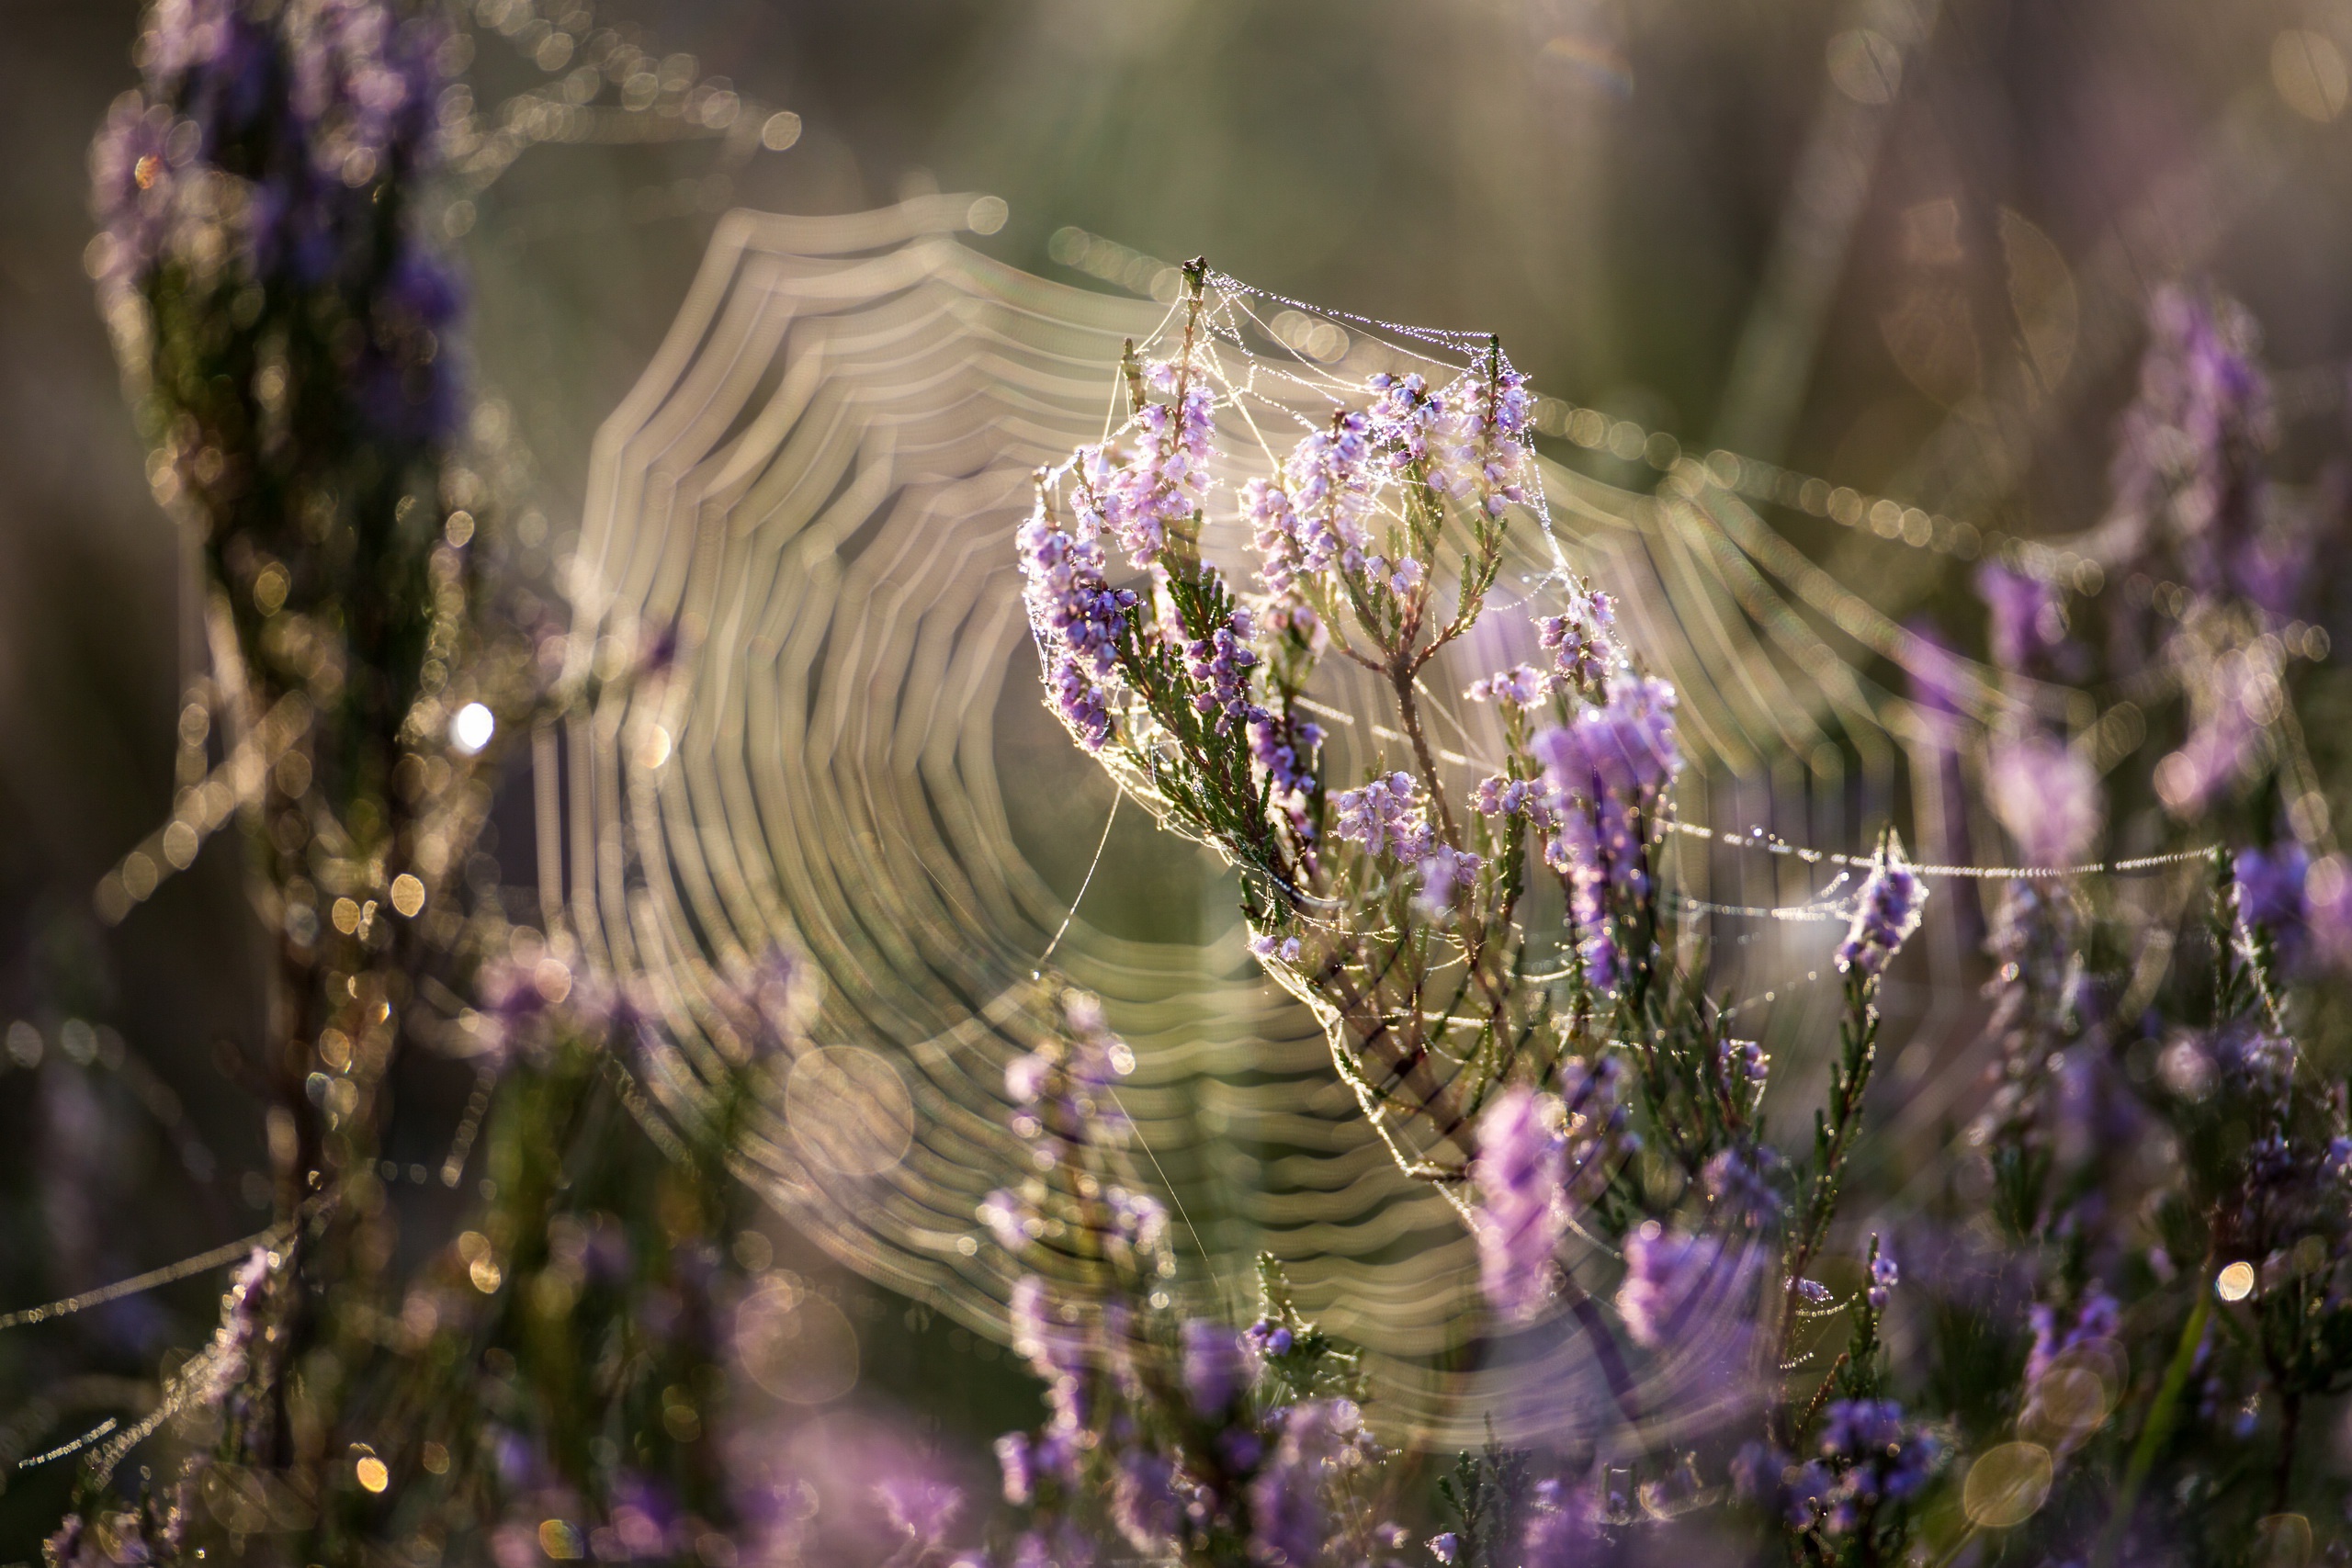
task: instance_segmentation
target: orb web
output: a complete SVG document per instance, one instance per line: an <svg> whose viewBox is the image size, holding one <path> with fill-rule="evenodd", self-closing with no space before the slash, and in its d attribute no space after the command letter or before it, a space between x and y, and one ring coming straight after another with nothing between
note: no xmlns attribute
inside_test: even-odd
<svg viewBox="0 0 2352 1568"><path fill-rule="evenodd" d="M1201 1308L1247 1314L1254 1254L1283 1259L1305 1308L1367 1348L1389 1429L1430 1443L1604 1429L1620 1419L1588 1338L1556 1319L1504 1340L1480 1340L1473 1243L1442 1192L1410 1178L1334 1066L1318 1021L1256 968L1228 879L1148 824L1045 715L1012 543L1037 472L1116 424L1123 348L1166 333L1173 299L1119 299L1023 275L957 243L986 199L941 195L850 218L726 216L667 339L597 437L574 581L576 660L616 671L657 642L676 651L539 745L544 883L592 954L645 987L676 1039L650 1058L648 1115L707 1115L724 1033L712 994L775 942L807 954L817 981L809 1047L770 1077L741 1144L741 1177L850 1266L1001 1339L1014 1268L976 1216L983 1197L1023 1171L1028 1151L1007 1129L1004 1065L1053 1030L1062 979L1098 995L1136 1060L1115 1090L1133 1122L1135 1179L1172 1196L1184 1292ZM1530 623L1577 572L1616 595L1628 644L1679 688L1687 751L1662 880L1709 936L1714 980L1775 1054L1776 1122L1802 1122L1838 1005L1828 958L1871 827L1899 818L1949 877L1993 875L1969 852L1998 840L1970 802L1961 761L2002 698L1984 671L1900 628L1773 530L1760 503L1797 479L1731 454L1686 455L1652 436L1633 450L1657 478L1647 492L1604 483L1551 458L1482 622L1429 682L1440 697L1533 649ZM1488 348L1484 335L1416 330L1303 305L1215 275L1209 286L1228 489L1374 370L1453 374ZM1888 990L1889 1043L1965 1038L1973 997L1962 932L1931 908L1925 962ZM1662 1425L1703 1425L1722 1393L1705 1355L1645 1372L1638 1405ZM1976 1066L1964 1048L1903 1085L1896 1136L1962 1117ZM1356 776L1395 739L1334 670L1328 777ZM1446 764L1467 773L1497 747L1478 711L1442 700L1436 739ZM1932 677L1970 712L1925 716L1880 682L1887 670ZM1540 427L1592 447L1587 412L1546 400ZM1601 1296L1620 1265L1593 1241L1570 1265ZM1238 560L1238 525L1213 504L1208 552ZM1898 516L1892 548L1951 537ZM2049 687L2027 699L2064 713L2074 694Z"/></svg>

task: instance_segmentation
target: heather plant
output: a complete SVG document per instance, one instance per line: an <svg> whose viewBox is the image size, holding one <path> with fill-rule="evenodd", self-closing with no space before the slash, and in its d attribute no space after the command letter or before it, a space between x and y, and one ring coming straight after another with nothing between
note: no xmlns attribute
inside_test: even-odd
<svg viewBox="0 0 2352 1568"><path fill-rule="evenodd" d="M232 1064L259 1103L275 1179L274 1220L235 1269L212 1338L170 1374L141 1419L95 1432L50 1562L734 1560L735 1542L790 1524L790 1509L727 1467L723 1373L744 1271L719 1244L735 1216L728 1167L758 1083L802 1037L808 975L783 949L712 977L695 1036L715 1047L718 1092L699 1117L655 1112L642 1086L667 999L594 970L565 931L524 923L475 853L507 737L560 715L598 680L564 670L564 641L515 595L502 603L477 558L498 522L492 485L467 449L456 274L424 238L418 203L435 177L451 35L438 13L361 0L164 0L140 37L143 85L116 104L91 155L100 232L92 268L151 454L149 475L197 557L209 669L182 736L197 747L169 827L100 888L101 913L119 920L219 828L234 827L275 959L266 1033ZM387 1157L420 1139L400 1105L432 1106L453 1072L474 1082L457 1143L433 1169ZM658 644L606 679L660 681L668 653Z"/></svg>
<svg viewBox="0 0 2352 1568"><path fill-rule="evenodd" d="M1227 494L1210 275L1194 263L1168 358L1128 358L1125 425L1044 475L1019 547L1051 707L1129 793L1233 863L1260 963L1326 1022L1335 1065L1409 1173L1446 1190L1473 1233L1496 1331L1580 1336L1623 1417L1596 1449L1589 1413L1559 1411L1544 1447L1464 1454L1441 1493L1453 1525L1426 1544L1442 1562L1599 1562L1679 1531L1729 1558L1863 1563L2041 1552L2102 1562L2309 1558L2337 1488L2312 1473L2309 1410L2345 1389L2346 1086L2320 974L2341 960L2345 878L2288 682L2305 590L2290 564L2332 525L2329 490L2291 497L2265 478L2277 436L2249 317L2230 300L2177 288L2158 295L2140 397L2123 419L2106 557L2126 586L2100 610L2107 651L2081 635L2093 610L2030 555L1992 559L1979 572L1992 680L1960 682L1939 654L1928 711L1981 721L1984 799L2015 847L2017 870L1947 868L1991 886L1986 1094L1941 1174L1945 1197L1905 1210L1868 1195L1891 1234L1860 1234L1841 1215L1854 1183L1888 1168L1868 1153L1882 988L1929 897L1892 829L1814 908L1843 917L1841 1024L1807 1149L1776 1144L1762 1111L1773 1065L1712 997L1705 931L1667 885L1679 752L1671 687L1641 671L1601 591L1555 571L1529 639L1549 658L1475 680L1461 695L1499 712L1500 765L1472 784L1430 745L1427 671L1486 614L1505 533L1541 519L1523 384L1494 345L1448 382L1379 374ZM2133 693L2129 723L2176 724L2177 743L2137 774L2048 717L2055 682ZM1329 777L1312 713L1394 741L1354 778ZM1338 711L1317 664L1336 657L1369 672L1385 709ZM1557 930L1540 930L1525 893L1537 875L1557 883ZM1204 540L1239 532L1255 556L1213 561ZM2097 860L2107 841L2143 849L2128 868Z"/></svg>

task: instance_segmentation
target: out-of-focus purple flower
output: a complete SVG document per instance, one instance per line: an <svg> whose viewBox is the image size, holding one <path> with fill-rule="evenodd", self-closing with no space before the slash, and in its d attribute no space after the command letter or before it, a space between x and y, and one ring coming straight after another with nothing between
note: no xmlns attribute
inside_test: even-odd
<svg viewBox="0 0 2352 1568"><path fill-rule="evenodd" d="M1337 816L1332 832L1339 839L1362 844L1369 855L1392 854L1401 861L1417 863L1429 853L1433 838L1417 781L1408 773L1398 772L1331 798Z"/></svg>
<svg viewBox="0 0 2352 1568"><path fill-rule="evenodd" d="M2272 752L2268 726L2277 719L2281 708L2281 660L2272 638L2216 653L2196 637L2183 636L2172 645L2191 708L2190 730L2181 747L2159 760L2153 776L2159 797L2177 818L2192 819L2260 775Z"/></svg>
<svg viewBox="0 0 2352 1568"><path fill-rule="evenodd" d="M1049 1386L1082 1377L1089 1366L1091 1338L1072 1310L1056 1300L1046 1284L1035 1276L1023 1276L1014 1286L1010 1305L1013 1348Z"/></svg>
<svg viewBox="0 0 2352 1568"><path fill-rule="evenodd" d="M992 1446L1001 1472L1003 1495L1007 1503L1018 1506L1025 1506L1034 1500L1040 1474L1036 1447L1027 1433L1016 1430L999 1437Z"/></svg>
<svg viewBox="0 0 2352 1568"><path fill-rule="evenodd" d="M1647 1348L1660 1350L1673 1347L1695 1332L1721 1337L1726 1325L1746 1325L1761 1261L1756 1247L1709 1235L1668 1232L1655 1220L1638 1226L1625 1241L1626 1273L1615 1302L1632 1339Z"/></svg>
<svg viewBox="0 0 2352 1568"><path fill-rule="evenodd" d="M1866 976L1878 976L1919 924L1928 889L1903 859L1899 848L1891 839L1871 863L1871 871L1857 897L1849 928L1836 954L1839 971L1859 970Z"/></svg>
<svg viewBox="0 0 2352 1568"><path fill-rule="evenodd" d="M1590 1485L1570 1485L1548 1477L1532 1487L1521 1538L1520 1562L1523 1568L1580 1568L1600 1559L1601 1545L1599 1500Z"/></svg>
<svg viewBox="0 0 2352 1568"><path fill-rule="evenodd" d="M2035 867L2061 867L2081 863L2098 839L2105 819L2103 791L2090 760L2071 747L2046 737L2028 736L1996 742L1987 759L1987 794L1993 811L2018 847L2022 862Z"/></svg>
<svg viewBox="0 0 2352 1568"><path fill-rule="evenodd" d="M1710 1199L1725 1210L1729 1216L1752 1224L1763 1224L1776 1219L1785 1205L1776 1179L1783 1162L1769 1145L1736 1145L1725 1146L1709 1158L1702 1172L1702 1183Z"/></svg>
<svg viewBox="0 0 2352 1568"><path fill-rule="evenodd" d="M2288 955L2288 947L2301 938L2306 919L2305 886L2310 868L2309 855L2301 844L2290 841L2267 849L2251 847L2238 852L2233 863L2238 917L2248 925L2263 927L2279 945L2282 956Z"/></svg>
<svg viewBox="0 0 2352 1568"><path fill-rule="evenodd" d="M1829 1468L1817 1460L1800 1465L1788 1454L1772 1444L1751 1440L1739 1450L1730 1466L1735 1486L1740 1494L1777 1513L1791 1529L1804 1529L1819 1521L1835 1483Z"/></svg>
<svg viewBox="0 0 2352 1568"><path fill-rule="evenodd" d="M875 1486L893 1527L903 1534L919 1553L939 1548L962 1507L964 1497L959 1488L925 1477L912 1474L888 1478Z"/></svg>
<svg viewBox="0 0 2352 1568"><path fill-rule="evenodd" d="M1329 1514L1325 1496L1327 1472L1352 1421L1343 1419L1340 1401L1323 1400L1295 1404L1283 1413L1279 1439L1250 1492L1256 1555L1274 1568L1309 1568L1321 1555L1329 1532Z"/></svg>
<svg viewBox="0 0 2352 1568"><path fill-rule="evenodd" d="M2049 657L2066 642L2067 627L2063 594L2055 585L1994 561L1982 564L1975 576L1975 589L1988 609L1988 648L1995 663L2008 671L2047 669Z"/></svg>
<svg viewBox="0 0 2352 1568"><path fill-rule="evenodd" d="M2150 310L2151 342L2142 362L2138 399L2126 412L2111 475L2116 519L2130 525L2138 558L2163 570L2162 554L2169 554L2192 589L2209 595L2224 587L2233 554L2252 539L2268 500L2263 461L2278 439L2278 419L2268 382L2256 359L2260 335L2251 315L2233 300L2216 294L2170 286L2157 292Z"/></svg>
<svg viewBox="0 0 2352 1568"><path fill-rule="evenodd" d="M1419 864L1420 888L1415 898L1416 908L1428 919L1438 919L1452 911L1465 890L1473 886L1484 863L1482 856L1441 843L1433 845L1429 854L1423 857Z"/></svg>
<svg viewBox="0 0 2352 1568"><path fill-rule="evenodd" d="M1505 1089L1483 1112L1478 1122L1478 1152L1472 1169L1479 1198L1476 1233L1483 1290L1488 1302L1506 1321L1525 1321L1534 1316L1554 1289L1555 1254L1566 1228L1564 1113L1557 1100L1520 1085Z"/></svg>
<svg viewBox="0 0 2352 1568"><path fill-rule="evenodd" d="M1212 1416L1227 1409L1248 1383L1249 1363L1240 1336L1227 1325L1212 1320L1196 1318L1185 1321L1181 1329L1180 1369L1186 1393L1195 1411L1204 1416Z"/></svg>
<svg viewBox="0 0 2352 1568"><path fill-rule="evenodd" d="M1549 677L1529 665L1521 665L1474 681L1464 693L1466 700L1478 703L1500 702L1524 708L1532 706L1549 694Z"/></svg>
<svg viewBox="0 0 2352 1568"><path fill-rule="evenodd" d="M2326 854L2312 863L2304 877L2305 915L2313 946L2321 957L2338 968L2352 968L2352 869L2341 853Z"/></svg>
<svg viewBox="0 0 2352 1568"><path fill-rule="evenodd" d="M1182 1505L1175 1491L1173 1466L1166 1457L1148 1450L1136 1448L1121 1454L1114 1469L1109 1512L1117 1529L1139 1551L1160 1551L1176 1534L1182 1522Z"/></svg>
<svg viewBox="0 0 2352 1568"><path fill-rule="evenodd" d="M1156 1252L1166 1241L1169 1221L1167 1208L1152 1196L1113 1186L1104 1191L1104 1202L1110 1213L1113 1235L1122 1244L1138 1253Z"/></svg>
<svg viewBox="0 0 2352 1568"><path fill-rule="evenodd" d="M1031 1226L1036 1221L1033 1211L1017 1194L1008 1189L998 1189L991 1191L977 1208L978 1215L1001 1247L1017 1256L1032 1239Z"/></svg>
<svg viewBox="0 0 2352 1568"><path fill-rule="evenodd" d="M2094 1341L2116 1339L2121 1329L2120 1303L2103 1289L2094 1284L2086 1291L2074 1311L2066 1316L2063 1329L2059 1308L2039 1302L2030 1309L2029 1319L2033 1336L2026 1370L2028 1389L2040 1384L2060 1358Z"/></svg>
<svg viewBox="0 0 2352 1568"><path fill-rule="evenodd" d="M1834 1401L1824 1413L1822 1450L1826 1458L1843 1462L1829 1494L1826 1528L1833 1534L1851 1532L1860 1527L1882 1503L1905 1501L1924 1489L1940 1458L1940 1445L1905 1419L1902 1407L1892 1400Z"/></svg>
<svg viewBox="0 0 2352 1568"><path fill-rule="evenodd" d="M1024 1533L1015 1541L1011 1568L1093 1568L1098 1560L1095 1543L1071 1521L1066 1520L1050 1532L1032 1530Z"/></svg>
<svg viewBox="0 0 2352 1568"><path fill-rule="evenodd" d="M1668 785L1682 765L1673 716L1678 700L1672 685L1660 680L1625 675L1611 681L1603 704L1585 705L1568 725L1538 734L1531 745L1555 789L1564 796L1593 800L1607 795L1635 804L1646 804Z"/></svg>

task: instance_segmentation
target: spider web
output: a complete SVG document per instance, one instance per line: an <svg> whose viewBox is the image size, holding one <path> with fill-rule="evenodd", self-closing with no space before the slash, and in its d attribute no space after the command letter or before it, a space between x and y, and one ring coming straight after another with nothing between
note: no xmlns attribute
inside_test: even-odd
<svg viewBox="0 0 2352 1568"><path fill-rule="evenodd" d="M1171 323L1168 299L1119 299L1023 275L956 242L988 199L942 195L843 219L726 216L670 334L596 441L575 581L576 659L616 666L674 626L677 661L540 744L543 884L594 957L649 986L683 1043L654 1058L648 1083L661 1114L694 1116L717 1058L696 1031L712 988L775 942L806 952L823 981L814 1045L780 1074L741 1156L744 1179L849 1265L1001 1339L1014 1269L975 1216L982 1197L1025 1169L1027 1149L1005 1129L1004 1065L1052 1030L1060 975L1099 996L1136 1061L1119 1086L1141 1174L1173 1195L1198 1305L1246 1313L1253 1255L1283 1258L1306 1310L1367 1348L1391 1430L1433 1443L1566 1429L1598 1438L1617 1419L1587 1340L1554 1323L1500 1343L1476 1341L1474 1245L1443 1195L1408 1177L1333 1066L1320 1027L1250 960L1230 886L1196 868L1197 936L1140 936L1089 917L1110 901L1084 849L1111 841L1118 796L1044 716L1012 543L1037 471L1116 423L1123 344L1148 352ZM1987 671L1917 639L1826 574L1766 521L1767 500L1822 511L1801 478L1724 451L1701 456L1550 399L1538 425L1560 443L1642 455L1659 477L1653 493L1606 485L1550 457L1480 626L1430 675L1442 761L1473 779L1500 748L1486 711L1453 701L1468 679L1523 658L1571 570L1616 594L1628 644L1678 687L1686 751L1663 880L1708 933L1714 982L1775 1055L1775 1122L1800 1124L1838 1006L1829 957L1868 830L1899 820L1950 889L2007 870L1972 863L1971 846L2000 841L1969 798L1966 761L2001 700ZM1441 384L1488 348L1484 335L1418 330L1320 310L1211 276L1222 470L1205 551L1234 564L1244 542L1223 498L1372 372L1419 369ZM1930 1043L1965 1040L1975 998L1962 898L1931 902L1924 963L1886 991L1894 1147L1963 1118L1981 1062ZM1959 555L1991 547L2037 573L2087 583L2084 557L1983 536L1953 520L1853 498L1882 536ZM1330 671L1327 777L1351 780L1395 745L1357 671ZM1713 1397L1697 1357L1649 1375L1640 1405L1669 1424L1703 1421ZM2082 728L2109 766L2138 739L2069 691L2037 687L2025 699ZM1889 669L1933 676L1971 712L1923 714L1881 682ZM1040 866L1075 854L1093 891L1074 908ZM2119 868L2185 888L2196 868L2164 857ZM1615 1267L1598 1242L1575 1267L1599 1295Z"/></svg>

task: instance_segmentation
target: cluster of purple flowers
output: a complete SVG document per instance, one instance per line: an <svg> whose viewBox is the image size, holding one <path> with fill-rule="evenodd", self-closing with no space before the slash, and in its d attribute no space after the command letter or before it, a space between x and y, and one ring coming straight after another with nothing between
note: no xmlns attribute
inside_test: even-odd
<svg viewBox="0 0 2352 1568"><path fill-rule="evenodd" d="M1566 1195L1566 1135L1559 1101L1522 1086L1507 1089L1482 1114L1473 1173L1478 1198L1477 1238L1483 1292L1489 1304L1509 1322L1534 1317L1554 1290L1555 1255L1568 1221Z"/></svg>
<svg viewBox="0 0 2352 1568"><path fill-rule="evenodd" d="M1762 1251L1753 1244L1712 1234L1669 1230L1654 1219L1638 1225L1625 1240L1626 1272L1615 1302L1630 1338L1646 1348L1706 1354L1728 1375L1744 1364L1763 1260Z"/></svg>
<svg viewBox="0 0 2352 1568"><path fill-rule="evenodd" d="M1250 701L1250 671L1259 660L1247 644L1253 628L1249 610L1236 605L1226 623L1186 646L1187 671L1195 683L1194 706L1204 717L1213 717L1215 733L1224 736L1239 724L1259 729L1272 716Z"/></svg>
<svg viewBox="0 0 2352 1568"><path fill-rule="evenodd" d="M1213 478L1216 396L1209 367L1197 354L1188 353L1174 361L1153 361L1141 370L1143 386L1170 400L1144 400L1133 412L1134 439L1125 446L1114 444L1081 449L1076 461L1084 493L1103 527L1125 547L1137 569L1157 565L1169 546L1171 529L1189 529L1206 503Z"/></svg>
<svg viewBox="0 0 2352 1568"><path fill-rule="evenodd" d="M2208 595L2226 591L2239 563L2233 555L2259 537L2268 496L2262 463L2279 437L2268 380L2256 360L2260 333L2251 315L2233 299L2173 286L2159 291L2151 310L2152 344L2143 361L2138 399L2126 414L2110 477L2116 516L2134 526L2139 549L2151 558L2171 557L2193 590Z"/></svg>
<svg viewBox="0 0 2352 1568"><path fill-rule="evenodd" d="M1570 609L1557 615L1538 619L1539 645L1555 655L1554 676L1586 694L1597 693L1620 660L1615 643L1615 605L1609 593L1579 585L1573 592Z"/></svg>
<svg viewBox="0 0 2352 1568"><path fill-rule="evenodd" d="M1028 611L1046 664L1046 683L1059 713L1088 750L1100 750L1111 732L1111 689L1116 678L1117 655L1137 597L1132 591L1112 589L1104 576L1104 558L1099 537L1064 530L1041 494L1035 512L1020 528L1018 539Z"/></svg>
<svg viewBox="0 0 2352 1568"><path fill-rule="evenodd" d="M1622 675L1610 681L1603 704L1585 705L1567 725L1536 734L1530 749L1544 768L1559 823L1544 851L1547 861L1569 878L1570 917L1589 980L1603 993L1616 991L1628 974L1616 927L1619 909L1651 894L1646 841L1649 813L1681 765L1672 715L1676 700L1672 686L1653 678Z"/></svg>
<svg viewBox="0 0 2352 1568"><path fill-rule="evenodd" d="M2301 845L2290 840L2268 849L2250 848L2238 852L2233 867L2240 920L2261 931L2273 944L2277 959L2289 975L2299 975L2320 964L2338 970L2352 965L2352 876L2339 854L2313 859Z"/></svg>
<svg viewBox="0 0 2352 1568"><path fill-rule="evenodd" d="M1597 1197L1640 1141L1629 1129L1623 1069L1616 1057L1570 1058L1560 1066L1558 1094L1540 1092L1522 1085L1507 1088L1480 1113L1477 1153L1471 1170L1477 1195L1476 1227L1484 1294L1490 1305L1508 1322L1523 1322L1536 1315L1554 1291L1556 1250L1576 1210Z"/></svg>
<svg viewBox="0 0 2352 1568"><path fill-rule="evenodd" d="M1371 434L1394 471L1417 477L1437 494L1457 501L1485 518L1500 517L1510 502L1525 501L1526 432L1532 416L1533 399L1523 375L1499 370L1433 391L1419 374L1374 376L1368 384L1378 396L1370 412Z"/></svg>
<svg viewBox="0 0 2352 1568"><path fill-rule="evenodd" d="M1934 1476L1943 1459L1942 1444L1908 1419L1895 1401L1866 1398L1833 1401L1824 1409L1819 1457L1802 1463L1770 1442L1751 1442L1743 1448L1731 1466L1735 1483L1743 1495L1774 1510L1791 1529L1837 1537L1869 1533L1881 1508L1917 1498Z"/></svg>
<svg viewBox="0 0 2352 1568"><path fill-rule="evenodd" d="M1881 850L1857 896L1849 931L1837 951L1838 968L1868 976L1878 976L1919 924L1927 896L1925 885L1903 859L1898 846L1890 840Z"/></svg>
<svg viewBox="0 0 2352 1568"><path fill-rule="evenodd" d="M1336 815L1332 833L1340 840L1358 843L1368 855L1417 863L1430 852L1434 837L1417 780L1401 770L1353 790L1335 794L1331 802Z"/></svg>
<svg viewBox="0 0 2352 1568"><path fill-rule="evenodd" d="M1289 548L1295 550L1295 574L1317 578L1337 564L1348 571L1361 571L1369 539L1368 520L1374 503L1374 487L1368 465L1372 451L1371 422L1361 411L1337 411L1329 427L1312 432L1295 446L1283 468L1285 484L1270 487L1288 495L1280 507Z"/></svg>
<svg viewBox="0 0 2352 1568"><path fill-rule="evenodd" d="M379 0L295 0L281 6L242 0L172 0L153 13L145 87L116 103L91 153L95 204L103 232L98 279L108 299L154 305L159 286L193 290L208 298L255 288L289 304L299 294L367 302L372 318L347 339L340 382L365 427L382 438L414 444L444 439L456 422L456 381L437 340L458 311L456 281L406 223L401 197L437 157L435 105L441 85L442 28L428 18L401 21Z"/></svg>

